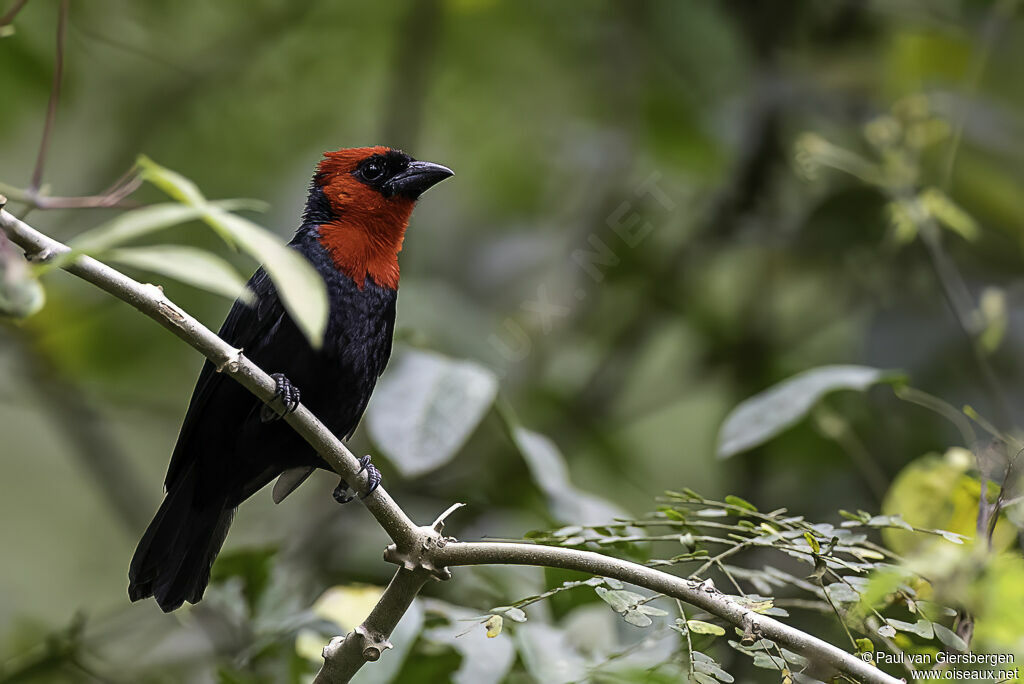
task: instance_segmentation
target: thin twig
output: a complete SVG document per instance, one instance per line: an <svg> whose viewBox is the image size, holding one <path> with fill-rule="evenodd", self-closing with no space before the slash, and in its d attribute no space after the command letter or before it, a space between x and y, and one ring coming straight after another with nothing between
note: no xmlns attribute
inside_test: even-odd
<svg viewBox="0 0 1024 684"><path fill-rule="evenodd" d="M134 169L101 194L82 196L48 196L30 188L23 190L0 182L0 191L7 195L10 199L28 204L30 208L45 210L54 209L134 208L142 205L137 202L130 202L125 199L141 186L142 180Z"/></svg>
<svg viewBox="0 0 1024 684"><path fill-rule="evenodd" d="M45 162L55 120L57 108L60 97L63 74L64 53L67 21L69 6L69 0L61 0L58 17L54 74L47 110L43 133L39 148L35 167L31 178L30 189L33 193L38 191L41 185Z"/></svg>
<svg viewBox="0 0 1024 684"><path fill-rule="evenodd" d="M693 647L689 628L687 625L687 618L683 603L677 599L675 601L683 623L684 633L686 639L688 659L688 668L691 681L695 680L694 672Z"/></svg>
<svg viewBox="0 0 1024 684"><path fill-rule="evenodd" d="M9 10L0 19L0 27L6 26L12 23L16 16L26 4L28 0L15 0L15 1Z"/></svg>
<svg viewBox="0 0 1024 684"><path fill-rule="evenodd" d="M960 329L967 339L982 380L993 402L997 418L997 423L1002 430L1008 430L1013 424L1009 401L999 381L980 344L973 322L973 300L959 272L943 247L940 229L930 217L920 227L920 235L929 257L942 293Z"/></svg>
<svg viewBox="0 0 1024 684"><path fill-rule="evenodd" d="M1015 12L1019 0L997 0L991 7L982 26L979 39L980 47L975 54L969 67L965 91L968 96L974 93L987 66L992 52L1007 22ZM957 156L964 132L966 117L962 112L958 117L943 163L942 179L941 186L943 190L949 190Z"/></svg>

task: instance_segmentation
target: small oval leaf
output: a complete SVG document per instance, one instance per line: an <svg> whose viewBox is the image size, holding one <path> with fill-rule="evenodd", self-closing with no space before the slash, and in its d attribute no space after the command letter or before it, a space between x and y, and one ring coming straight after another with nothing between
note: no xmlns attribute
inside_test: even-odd
<svg viewBox="0 0 1024 684"><path fill-rule="evenodd" d="M725 635L725 629L717 625L697 620L687 620L686 624L688 628L692 633L719 636Z"/></svg>

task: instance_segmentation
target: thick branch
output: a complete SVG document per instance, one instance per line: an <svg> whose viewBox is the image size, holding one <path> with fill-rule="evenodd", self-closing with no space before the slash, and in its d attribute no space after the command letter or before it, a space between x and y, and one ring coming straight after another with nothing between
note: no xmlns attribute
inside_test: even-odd
<svg viewBox="0 0 1024 684"><path fill-rule="evenodd" d="M264 402L274 399L275 381L246 357L168 299L158 286L140 283L90 257L82 256L65 265L64 269L130 304L162 325L211 360L220 372L225 372ZM307 408L302 406L284 419L319 453L322 458L352 486L364 489L368 487L367 474L361 472L358 460ZM414 547L419 539L419 530L381 486L370 495L361 500L399 548ZM32 258L42 261L70 251L68 247L40 233L4 210L0 208L0 228Z"/></svg>
<svg viewBox="0 0 1024 684"><path fill-rule="evenodd" d="M749 632L757 633L869 684L896 684L900 681L835 646L748 609L704 583L693 582L637 564L586 551L521 543L459 543L440 536L445 513L430 527L417 527L381 487L362 501L395 543L385 556L402 566L367 620L349 636L334 639L325 650L325 665L316 681L322 684L347 681L365 662L376 660L389 645L387 639L429 576L445 577L447 565L513 564L563 568L614 578L686 601ZM263 401L273 400L275 381L242 354L170 301L159 287L142 284L91 258L82 256L64 265L64 269L134 306L209 358L221 372L227 373ZM367 487L366 473L359 473L359 463L349 450L303 406L285 419L342 477L355 486ZM2 209L5 200L0 195L0 230L38 261L69 251L68 247L44 235Z"/></svg>
<svg viewBox="0 0 1024 684"><path fill-rule="evenodd" d="M527 565L567 569L615 579L649 589L686 602L754 634L770 640L806 656L816 663L827 665L870 684L899 684L899 680L834 645L745 607L706 583L685 579L644 566L593 552L534 544L489 542L471 543L454 542L442 546L432 555L436 563L447 565Z"/></svg>
<svg viewBox="0 0 1024 684"><path fill-rule="evenodd" d="M380 599L364 622L347 635L334 637L323 650L324 663L312 684L335 684L349 681L365 662L374 662L379 659L383 651L392 647L389 638L401 619L411 606L413 601L429 578L430 574L399 568Z"/></svg>

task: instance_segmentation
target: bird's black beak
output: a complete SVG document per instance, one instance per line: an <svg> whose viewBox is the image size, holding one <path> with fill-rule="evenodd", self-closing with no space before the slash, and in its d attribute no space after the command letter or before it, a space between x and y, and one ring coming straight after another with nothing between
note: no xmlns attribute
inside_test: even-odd
<svg viewBox="0 0 1024 684"><path fill-rule="evenodd" d="M383 187L388 196L399 195L415 200L425 191L442 180L454 175L453 171L446 167L435 163L419 161L412 161L405 170L397 174L385 182Z"/></svg>

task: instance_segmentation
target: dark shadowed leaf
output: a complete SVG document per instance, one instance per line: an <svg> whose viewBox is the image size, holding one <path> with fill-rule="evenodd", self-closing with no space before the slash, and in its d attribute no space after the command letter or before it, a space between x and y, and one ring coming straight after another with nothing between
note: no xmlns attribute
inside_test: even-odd
<svg viewBox="0 0 1024 684"><path fill-rule="evenodd" d="M862 391L877 383L895 380L898 376L875 368L849 365L819 367L796 375L742 402L729 414L719 432L717 454L719 458L727 458L762 444L797 422L827 393L845 389Z"/></svg>

